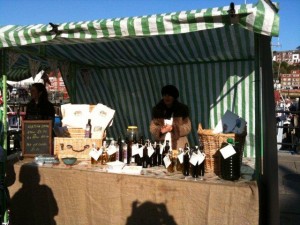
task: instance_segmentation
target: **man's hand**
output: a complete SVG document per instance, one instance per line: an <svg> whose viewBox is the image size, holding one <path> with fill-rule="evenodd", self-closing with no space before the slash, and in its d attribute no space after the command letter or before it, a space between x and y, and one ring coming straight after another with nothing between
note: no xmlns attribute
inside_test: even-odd
<svg viewBox="0 0 300 225"><path fill-rule="evenodd" d="M171 125L164 125L161 129L161 133L164 134L168 132L171 132L173 130L173 126Z"/></svg>

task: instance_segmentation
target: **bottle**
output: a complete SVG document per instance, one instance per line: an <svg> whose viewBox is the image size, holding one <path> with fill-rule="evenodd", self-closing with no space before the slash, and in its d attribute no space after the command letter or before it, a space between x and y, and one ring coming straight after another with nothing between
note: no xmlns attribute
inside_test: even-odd
<svg viewBox="0 0 300 225"><path fill-rule="evenodd" d="M172 152L170 149L168 153L167 155L168 155L171 162L172 163L168 166L167 170L169 173L173 173L174 172L174 168L175 164L174 160L172 156Z"/></svg>
<svg viewBox="0 0 300 225"><path fill-rule="evenodd" d="M162 143L157 143L156 151L157 153L157 162L158 166L164 165L162 163L162 155L160 150L162 145Z"/></svg>
<svg viewBox="0 0 300 225"><path fill-rule="evenodd" d="M202 180L204 176L205 172L205 158L203 161L199 166L199 171L200 179ZM199 140L199 148L200 154L204 154L204 146L200 139Z"/></svg>
<svg viewBox="0 0 300 225"><path fill-rule="evenodd" d="M155 141L153 145L154 152L151 157L151 165L152 163L151 168L153 165L153 167L158 165L157 162L157 152L156 147L157 149L157 144Z"/></svg>
<svg viewBox="0 0 300 225"><path fill-rule="evenodd" d="M92 156L91 159L91 164L93 165L98 164L98 160L95 160ZM98 151L100 150L96 148L95 144L93 144L93 150L91 151ZM98 159L99 159L99 158L98 157Z"/></svg>
<svg viewBox="0 0 300 225"><path fill-rule="evenodd" d="M141 163L143 168L147 168L148 166L148 160L149 162L148 158L149 160L148 151L148 140L147 140L143 149L143 157L141 159Z"/></svg>
<svg viewBox="0 0 300 225"><path fill-rule="evenodd" d="M121 137L119 137L118 140L117 145L118 143L118 149L117 160L121 162L123 162L123 143L121 139Z"/></svg>
<svg viewBox="0 0 300 225"><path fill-rule="evenodd" d="M184 176L189 176L190 166L190 162L189 164L190 155L189 157L190 150L187 142L185 145L184 151L183 162L183 169L182 171Z"/></svg>
<svg viewBox="0 0 300 225"><path fill-rule="evenodd" d="M114 153L110 155L109 154L108 161L108 162L112 162L116 161L116 156L118 151L117 151ZM109 147L115 148L115 150L117 150L117 147L113 138L112 137L109 145Z"/></svg>
<svg viewBox="0 0 300 225"><path fill-rule="evenodd" d="M123 140L122 139L122 144L123 148L122 146L123 156L123 162L127 164L127 143Z"/></svg>
<svg viewBox="0 0 300 225"><path fill-rule="evenodd" d="M227 141L227 143L223 143L222 146L222 148L229 144L231 144L235 150L236 152L235 154L225 159L221 156L221 178L225 180L229 180L231 181L238 180L240 177L240 153L236 147L235 144L234 140L232 138L228 138Z"/></svg>
<svg viewBox="0 0 300 225"><path fill-rule="evenodd" d="M176 171L182 171L183 169L183 163L180 163L179 159L177 157L176 162ZM179 148L178 152L178 156L179 155L183 153L183 149L181 148Z"/></svg>
<svg viewBox="0 0 300 225"><path fill-rule="evenodd" d="M127 142L127 164L129 165L131 163L132 159L131 160L132 156L132 146L136 140L137 134L137 129L139 129L135 126L128 126L127 130L127 134L126 138Z"/></svg>
<svg viewBox="0 0 300 225"><path fill-rule="evenodd" d="M197 161L196 165L191 164L190 167L191 165L191 169L192 177L194 178L198 178L199 174L199 170L198 170L199 168L198 163ZM190 152L192 152L191 156L193 153L196 154L198 153L198 146L194 146L196 147Z"/></svg>
<svg viewBox="0 0 300 225"><path fill-rule="evenodd" d="M168 141L167 139L166 144L163 150L162 155L162 162L165 167L165 165L163 158L168 154L168 153L170 149L169 140Z"/></svg>
<svg viewBox="0 0 300 225"><path fill-rule="evenodd" d="M139 154L136 154L135 157L135 162L138 166L142 166L142 159ZM144 146L145 144L144 138L145 137L141 136L138 143L138 148L140 148Z"/></svg>
<svg viewBox="0 0 300 225"><path fill-rule="evenodd" d="M91 138L91 127L92 129L91 123L91 119L88 119L88 123L86 124L85 133L85 138Z"/></svg>
<svg viewBox="0 0 300 225"><path fill-rule="evenodd" d="M106 164L108 161L108 157L107 150L106 141L103 141L103 146L101 147L102 149L102 155L98 158L100 159L98 159L101 164L102 165L106 165Z"/></svg>

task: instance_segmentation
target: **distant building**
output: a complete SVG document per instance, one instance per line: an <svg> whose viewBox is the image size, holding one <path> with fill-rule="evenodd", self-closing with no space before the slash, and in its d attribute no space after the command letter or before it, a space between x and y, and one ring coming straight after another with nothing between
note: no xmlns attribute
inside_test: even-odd
<svg viewBox="0 0 300 225"><path fill-rule="evenodd" d="M300 70L291 70L291 74L281 74L280 81L281 79L281 88L284 89L300 89Z"/></svg>
<svg viewBox="0 0 300 225"><path fill-rule="evenodd" d="M283 62L287 62L289 65L300 64L300 50L292 50L288 51L274 51L273 54L273 61L275 61L279 63L285 61Z"/></svg>

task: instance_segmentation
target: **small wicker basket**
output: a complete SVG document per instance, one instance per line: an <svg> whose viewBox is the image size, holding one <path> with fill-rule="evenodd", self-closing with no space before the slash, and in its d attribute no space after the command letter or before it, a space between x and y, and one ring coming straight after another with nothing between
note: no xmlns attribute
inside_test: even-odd
<svg viewBox="0 0 300 225"><path fill-rule="evenodd" d="M206 154L205 165L205 171L209 173L215 173L216 175L220 175L220 159L221 155L219 151L219 150L224 142L226 143L228 138L232 138L236 142L235 147L239 150L240 154L240 163L242 163L243 152L244 148L245 140L247 133L245 127L245 131L241 134L229 133L223 133L215 134L212 129L203 129L201 123L199 123L198 128L198 132L199 138L201 141L203 145L204 153Z"/></svg>

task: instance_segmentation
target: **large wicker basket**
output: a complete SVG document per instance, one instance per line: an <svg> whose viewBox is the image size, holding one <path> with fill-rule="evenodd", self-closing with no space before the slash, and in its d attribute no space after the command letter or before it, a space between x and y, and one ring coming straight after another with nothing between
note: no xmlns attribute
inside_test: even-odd
<svg viewBox="0 0 300 225"><path fill-rule="evenodd" d="M242 134L228 133L224 133L214 134L212 129L203 129L201 123L199 123L198 130L198 132L199 138L203 145L204 153L206 154L205 165L205 171L209 173L215 173L216 175L220 175L220 159L221 155L219 151L219 150L222 146L223 143L226 143L228 138L233 138L235 142L237 142L235 145L240 154L240 163L242 163L243 152L244 148L245 140L247 133L245 128L245 130Z"/></svg>

